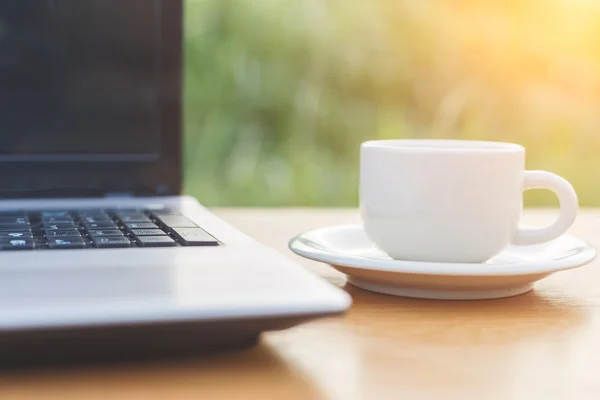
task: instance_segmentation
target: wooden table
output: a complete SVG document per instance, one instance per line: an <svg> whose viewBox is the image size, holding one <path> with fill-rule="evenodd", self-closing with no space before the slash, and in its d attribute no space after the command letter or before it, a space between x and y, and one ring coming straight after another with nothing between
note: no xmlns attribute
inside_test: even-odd
<svg viewBox="0 0 600 400"><path fill-rule="evenodd" d="M212 356L198 360L130 366L90 367L75 369L1 373L0 378L0 400L46 399L170 399L385 399L600 399L600 260L589 266L556 274L538 283L535 292L508 299L472 302L451 302L416 300L380 295L345 286L355 301L351 311L344 317L310 323L287 331L265 334L260 345L248 350ZM344 210L216 210L218 214L259 240L287 253L287 239L298 232L321 226L359 221L356 212ZM600 247L600 211L583 211L571 232ZM345 278L329 267L297 258L300 263L337 285L344 286ZM528 213L527 220L539 223L550 220L555 211L534 210Z"/></svg>

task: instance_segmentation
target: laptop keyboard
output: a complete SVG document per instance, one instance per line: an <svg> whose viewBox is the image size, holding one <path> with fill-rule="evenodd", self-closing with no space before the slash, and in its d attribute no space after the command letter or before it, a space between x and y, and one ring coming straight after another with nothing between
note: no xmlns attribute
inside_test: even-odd
<svg viewBox="0 0 600 400"><path fill-rule="evenodd" d="M159 247L190 246L216 246L220 244L215 238L177 211L165 209L159 211L138 209L86 209L84 210L63 210L0 212L0 250L85 249L104 248Z"/></svg>

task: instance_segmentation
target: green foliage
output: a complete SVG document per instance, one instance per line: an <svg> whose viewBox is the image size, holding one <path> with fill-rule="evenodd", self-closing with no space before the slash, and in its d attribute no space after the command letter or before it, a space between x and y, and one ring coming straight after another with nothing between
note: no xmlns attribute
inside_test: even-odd
<svg viewBox="0 0 600 400"><path fill-rule="evenodd" d="M504 2L409 0L384 1L322 0L186 0L185 83L185 151L186 191L208 205L287 206L355 206L357 202L358 152L361 141L378 138L448 137L518 142L528 147L528 168L552 170L574 183L583 205L600 205L600 192L594 189L600 173L600 136L595 132L600 123L600 55L595 49L594 39L600 32L600 8L591 2L567 2L560 0L537 2ZM526 195L529 204L556 204L552 195L537 190Z"/></svg>

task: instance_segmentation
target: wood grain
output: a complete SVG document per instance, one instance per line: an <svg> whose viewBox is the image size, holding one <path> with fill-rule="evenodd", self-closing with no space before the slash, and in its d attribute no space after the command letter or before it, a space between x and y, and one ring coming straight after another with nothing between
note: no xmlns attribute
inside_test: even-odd
<svg viewBox="0 0 600 400"><path fill-rule="evenodd" d="M288 253L306 267L345 289L353 296L354 306L344 317L310 323L285 331L265 334L259 347L190 361L137 365L0 373L0 398L13 400L38 399L231 399L519 399L600 399L600 263L556 274L539 282L534 292L509 299L472 302L449 302L406 299L370 293L346 285L344 276L327 266L296 258L287 251L287 240L296 233L321 226L359 221L356 212L347 210L217 210L218 214L264 243ZM600 212L589 210L582 213L571 232L600 247ZM534 210L527 213L527 222L540 223L551 220L556 211Z"/></svg>

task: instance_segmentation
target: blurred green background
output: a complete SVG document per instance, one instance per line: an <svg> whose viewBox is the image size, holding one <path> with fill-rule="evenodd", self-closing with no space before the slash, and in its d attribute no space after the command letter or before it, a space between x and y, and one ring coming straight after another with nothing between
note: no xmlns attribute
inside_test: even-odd
<svg viewBox="0 0 600 400"><path fill-rule="evenodd" d="M186 0L185 83L185 190L210 206L357 206L358 151L361 141L376 138L463 138L517 142L528 148L528 169L546 169L560 174L575 184L582 205L600 205L600 156L600 47L595 43L600 34L600 2L585 0L506 1L376 0ZM543 191L529 191L525 197L528 205L556 205L554 195Z"/></svg>

